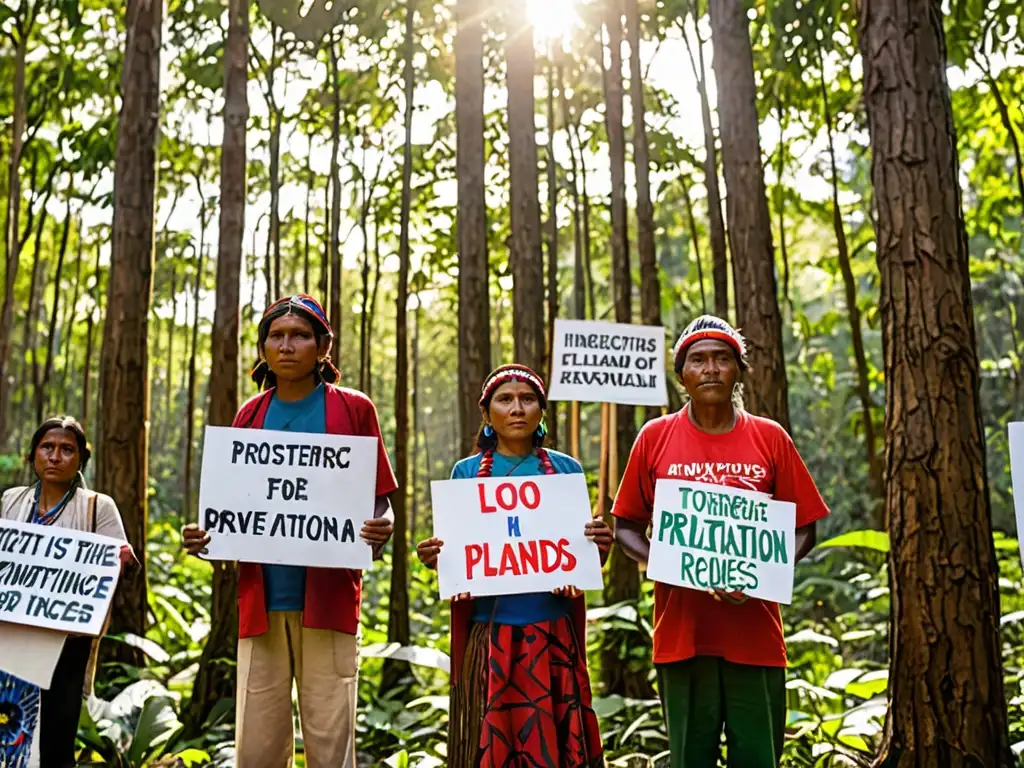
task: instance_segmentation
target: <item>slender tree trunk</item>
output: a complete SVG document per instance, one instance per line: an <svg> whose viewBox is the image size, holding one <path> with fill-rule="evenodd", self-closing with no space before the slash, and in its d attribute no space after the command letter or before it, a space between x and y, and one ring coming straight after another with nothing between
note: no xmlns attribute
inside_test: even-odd
<svg viewBox="0 0 1024 768"><path fill-rule="evenodd" d="M365 150L363 156L364 161L360 179L362 202L360 214L360 227L363 240L363 257L361 269L362 296L360 318L360 370L359 387L361 391L366 392L366 381L370 374L369 367L369 326L367 313L369 301L370 256L371 248L369 240L369 227L368 222L370 207L365 171Z"/></svg>
<svg viewBox="0 0 1024 768"><path fill-rule="evenodd" d="M694 258L697 268L701 299L701 310L704 315L708 312L702 258L700 250L698 229L689 190L689 185L685 177L681 174L680 179L682 189L684 204L686 210L688 227L693 250Z"/></svg>
<svg viewBox="0 0 1024 768"><path fill-rule="evenodd" d="M558 195L557 163L554 151L554 136L556 128L555 105L555 67L553 61L554 46L551 46L551 54L548 68L547 87L547 144L546 148L548 199L548 216L547 305L547 315L546 366L541 375L550 380L553 369L554 327L559 305L558 274L558 219L557 215ZM554 446L559 446L558 415L558 402L549 401L546 416L549 443Z"/></svg>
<svg viewBox="0 0 1024 768"><path fill-rule="evenodd" d="M201 237L201 245L198 253L195 280L193 287L193 317L191 325L191 354L189 358L186 407L184 469L183 509L182 514L188 520L192 521L192 468L194 448L196 397L196 360L198 356L199 312L199 303L203 274L205 251Z"/></svg>
<svg viewBox="0 0 1024 768"><path fill-rule="evenodd" d="M246 194L246 130L249 111L247 96L247 50L249 39L249 0L229 0L227 37L224 53L225 86L224 127L221 161L220 227L217 266L216 301L211 339L211 368L209 380L209 410L207 424L226 427L232 423L238 404L240 274L241 270ZM203 651L186 714L186 731L192 738L202 732L204 723L218 699L232 697L234 690L237 634L236 567L232 561L213 562L213 585L210 633Z"/></svg>
<svg viewBox="0 0 1024 768"><path fill-rule="evenodd" d="M622 44L622 0L604 0L610 53L610 68L602 72L606 105L605 118L609 144L611 179L611 248L614 313L616 322L631 323L632 285L628 236L625 171L625 137L623 125ZM616 694L633 698L646 698L653 694L644 669L622 664L620 650L626 643L639 641L643 635L638 626L636 630L613 630L605 633L601 664L604 696ZM639 572L635 562L628 558L620 547L614 547L609 558L604 594L605 605L613 605L624 602L635 605L640 593ZM634 406L625 405L608 406L609 413L614 409L617 429L612 431L608 442L616 441L615 463L608 461L608 471L620 476L636 435ZM608 497L612 497L615 487L606 480Z"/></svg>
<svg viewBox="0 0 1024 768"><path fill-rule="evenodd" d="M416 296L416 308L414 312L414 326L412 344L412 369L411 408L412 412L410 460L410 470L411 474L410 485L411 502L408 534L411 541L418 541L419 495L419 429L420 425L419 412L420 366L420 332L422 300L418 290Z"/></svg>
<svg viewBox="0 0 1024 768"><path fill-rule="evenodd" d="M786 119L781 100L776 101L780 135L776 155L776 202L782 270L782 299L785 305L789 310L789 317L793 315L793 308L790 292L790 273L789 258L786 238L785 217L786 200L785 187L783 179L785 174L787 145L785 139Z"/></svg>
<svg viewBox="0 0 1024 768"><path fill-rule="evenodd" d="M267 86L270 127L269 148L270 152L269 177L271 199L269 231L269 244L267 258L268 306L282 294L281 275L281 245L280 206L280 164L282 113L277 103L274 92L278 62L278 47L280 36L280 28L271 22L272 45L268 69L268 81Z"/></svg>
<svg viewBox="0 0 1024 768"><path fill-rule="evenodd" d="M49 216L45 209L49 194L44 199L43 209L38 221L34 244L27 310L24 317L22 339L23 350L19 357L21 378L19 401L22 410L32 409L31 403L38 398L38 386L39 382L36 340L39 319L37 307L37 297L39 293L39 275L42 265L43 237ZM42 290L44 297L41 301L45 304L45 284ZM33 401L29 401L31 392Z"/></svg>
<svg viewBox="0 0 1024 768"><path fill-rule="evenodd" d="M465 456L474 452L476 430L480 420L477 404L480 388L491 366L489 275L485 190L484 87L482 0L456 0L457 30L455 42L458 211L457 217L459 302L458 314L458 382L460 453Z"/></svg>
<svg viewBox="0 0 1024 768"><path fill-rule="evenodd" d="M332 227L331 208L330 202L331 198L331 189L333 185L333 176L330 174L324 187L324 232L325 242L321 249L319 283L320 298L323 304L329 306L329 258Z"/></svg>
<svg viewBox="0 0 1024 768"><path fill-rule="evenodd" d="M167 326L167 365L164 396L165 396L163 417L164 433L163 444L169 446L172 442L170 438L173 430L173 390L174 333L175 334L177 310L177 264L172 260L171 267L171 276L170 287L172 310Z"/></svg>
<svg viewBox="0 0 1024 768"><path fill-rule="evenodd" d="M722 215L721 194L719 182L716 139L712 119L707 87L706 69L703 48L704 41L697 32L697 57L695 63L688 34L684 28L683 33L699 94L705 145L704 171L708 202L709 225L712 256L712 270L715 312L720 318L728 320L729 314L728 287L728 257L725 225ZM700 17L699 12L693 12L695 30Z"/></svg>
<svg viewBox="0 0 1024 768"><path fill-rule="evenodd" d="M408 578L408 550L407 513L409 466L408 442L409 438L409 423L408 318L407 313L410 258L410 227L412 184L412 139L413 101L415 87L414 60L415 51L414 28L416 12L416 0L406 0L404 81L405 85L404 127L405 133L403 156L396 324L395 450L396 470L399 486L391 498L395 521L392 548L392 563L389 599L388 642L408 645L410 641ZM408 663L386 658L383 665L381 691L391 691L408 672Z"/></svg>
<svg viewBox="0 0 1024 768"><path fill-rule="evenodd" d="M508 27L505 44L507 71L511 216L510 259L513 281L514 360L542 373L545 356L544 311L544 277L538 185L538 164L536 142L534 87L535 58L532 28L527 18L525 3L514 2L508 6Z"/></svg>
<svg viewBox="0 0 1024 768"><path fill-rule="evenodd" d="M819 81L827 140L832 190L832 221L837 243L837 253L844 286L856 366L857 384L857 394L861 405L867 463L869 474L870 491L873 497L881 499L884 493L883 467L876 448L868 365L863 341L861 318L858 304L856 279L853 274L839 199L839 182L833 134L833 123L828 88L825 78L820 44L818 49L819 67ZM884 526L884 521L879 514L873 514L873 522L879 528Z"/></svg>
<svg viewBox="0 0 1024 768"><path fill-rule="evenodd" d="M580 139L578 122L573 125L576 143L580 153L580 189L582 200L583 261L589 310L589 317L593 320L597 315L594 279L592 266L591 229L590 225L591 217L590 200L588 188L586 162L582 143Z"/></svg>
<svg viewBox="0 0 1024 768"><path fill-rule="evenodd" d="M859 33L864 66L864 95L872 153L872 179L877 210L877 260L882 279L880 302L886 382L886 510L890 537L889 570L892 595L889 692L891 703L877 765L897 768L926 767L1011 766L1001 654L998 567L993 542L966 231L962 211L942 12L937 4L920 0L867 0L860 6Z"/></svg>
<svg viewBox="0 0 1024 768"><path fill-rule="evenodd" d="M154 253L156 165L160 120L160 57L163 17L162 3L128 0L126 8L127 36L121 86L123 96L115 155L114 192L111 262L108 284L108 311L105 319L100 374L101 401L96 486L115 499L128 537L142 567L122 575L114 601L110 632L145 635L147 616L146 546L148 539L148 429L150 405L148 335ZM116 657L140 665L143 658L138 650L119 643Z"/></svg>
<svg viewBox="0 0 1024 768"><path fill-rule="evenodd" d="M372 339L378 292L380 284L381 274L380 231L379 211L375 210L374 219L374 270L367 327L367 331ZM365 394L372 396L373 381L372 354L373 348L371 344L367 350L367 378Z"/></svg>
<svg viewBox="0 0 1024 768"><path fill-rule="evenodd" d="M339 168L341 103L338 64L337 44L333 31L330 35L330 68L332 103L332 143L330 168L331 186L330 259L330 284L329 315L335 334L335 339L331 351L332 361L336 366L340 365L342 321L342 264L340 248L341 197L342 193Z"/></svg>
<svg viewBox="0 0 1024 768"><path fill-rule="evenodd" d="M100 250L100 243L98 241L95 248L95 259L93 271L94 279L92 290L92 304L87 321L86 340L86 348L83 372L83 390L81 411L82 415L81 420L82 426L88 428L89 416L90 394L93 364L94 330L96 323L96 314L101 320L103 316L103 293L101 289Z"/></svg>
<svg viewBox="0 0 1024 768"><path fill-rule="evenodd" d="M626 21L630 51L630 88L633 122L634 164L636 171L637 195L637 240L639 256L641 284L641 319L645 325L661 326L661 290L655 243L654 211L651 197L650 162L646 124L643 81L639 50L640 45L638 0L625 0ZM661 415L661 407L649 406L645 410L645 420L651 420Z"/></svg>
<svg viewBox="0 0 1024 768"><path fill-rule="evenodd" d="M715 55L714 66L719 93L718 104L726 186L729 191L727 202L730 250L732 258L737 323L746 337L749 357L754 375L744 375L746 405L752 413L774 419L788 431L790 426L787 397L787 383L774 264L771 227L761 157L752 52L745 0L715 0L711 4L711 23Z"/></svg>
<svg viewBox="0 0 1024 768"><path fill-rule="evenodd" d="M316 177L311 165L312 151L312 139L310 139L310 150L307 154L307 163L306 168L307 174L306 197L304 211L304 237L303 260L303 292L309 295L310 287L310 242L311 210L312 193L315 187Z"/></svg>
<svg viewBox="0 0 1024 768"><path fill-rule="evenodd" d="M19 220L21 203L20 170L26 119L26 97L25 93L26 61L28 41L35 18L35 9L28 3L25 20L15 48L12 99L12 136L10 154L8 161L8 196L6 217L5 248L6 261L3 306L0 312L0 446L6 445L8 431L7 418L7 407L10 397L9 389L11 338L14 319L14 292L20 259Z"/></svg>
<svg viewBox="0 0 1024 768"><path fill-rule="evenodd" d="M64 395L65 404L62 410L67 412L70 399L67 395L67 373L75 367L71 363L72 342L74 334L74 328L77 324L75 320L81 286L82 265L84 260L84 232L82 219L78 218L76 227L77 235L76 270L71 300L65 309L61 324L64 343L63 355L59 389Z"/></svg>
<svg viewBox="0 0 1024 768"><path fill-rule="evenodd" d="M59 313L63 267L69 240L72 219L71 212L71 198L69 189L63 232L53 279L53 301L48 328L46 356L41 381L36 391L36 423L42 423L49 387L53 364L54 350L58 343L57 330L57 318Z"/></svg>

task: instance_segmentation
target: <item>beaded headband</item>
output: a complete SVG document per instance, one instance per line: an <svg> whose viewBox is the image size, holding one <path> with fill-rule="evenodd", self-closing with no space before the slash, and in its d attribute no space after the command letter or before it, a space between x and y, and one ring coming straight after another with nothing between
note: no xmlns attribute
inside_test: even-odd
<svg viewBox="0 0 1024 768"><path fill-rule="evenodd" d="M674 368L677 372L681 367L685 357L686 350L695 343L705 340L714 340L723 342L729 345L735 352L743 369L747 367L746 357L747 353L746 343L742 335L726 321L711 315L703 315L690 323L680 336L673 349Z"/></svg>
<svg viewBox="0 0 1024 768"><path fill-rule="evenodd" d="M547 394L543 382L534 371L523 365L512 364L502 366L494 370L486 379L482 387L481 396L478 403L483 408L493 395L495 390L503 384L513 381L521 381L530 385L535 389L541 401L541 406L546 407Z"/></svg>

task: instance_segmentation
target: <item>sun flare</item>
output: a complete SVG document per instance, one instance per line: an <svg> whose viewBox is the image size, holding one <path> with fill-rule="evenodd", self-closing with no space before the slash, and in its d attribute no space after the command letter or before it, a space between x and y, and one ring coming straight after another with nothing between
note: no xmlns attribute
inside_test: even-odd
<svg viewBox="0 0 1024 768"><path fill-rule="evenodd" d="M529 21L538 40L564 40L573 28L579 24L580 20L576 10L577 0L527 0L527 12Z"/></svg>

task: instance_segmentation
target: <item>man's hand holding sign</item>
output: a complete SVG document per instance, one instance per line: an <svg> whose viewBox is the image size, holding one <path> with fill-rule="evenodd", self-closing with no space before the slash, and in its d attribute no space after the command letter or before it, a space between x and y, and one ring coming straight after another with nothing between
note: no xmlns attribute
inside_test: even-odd
<svg viewBox="0 0 1024 768"><path fill-rule="evenodd" d="M423 563L438 569L441 596L486 596L560 590L570 586L581 590L601 588L601 556L610 544L611 532L604 524L591 519L590 504L583 474L439 481L432 483L432 504L445 513L435 515L434 538L422 542L418 548Z"/></svg>

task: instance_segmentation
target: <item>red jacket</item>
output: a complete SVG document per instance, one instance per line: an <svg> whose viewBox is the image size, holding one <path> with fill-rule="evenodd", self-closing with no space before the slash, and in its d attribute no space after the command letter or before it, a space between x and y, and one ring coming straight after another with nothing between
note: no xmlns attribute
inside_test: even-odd
<svg viewBox="0 0 1024 768"><path fill-rule="evenodd" d="M306 569L305 601L302 626L314 629L326 629L356 635L360 623L361 571L348 569L310 568ZM376 496L383 496L395 490L397 485L381 435L376 410L371 400L359 391L325 384L326 433L332 434L377 437L378 441ZM268 631L268 619L261 564L240 562L238 568L239 636L243 638L260 635ZM233 422L232 427L261 429L273 395L272 389L263 392L246 402L239 410Z"/></svg>

